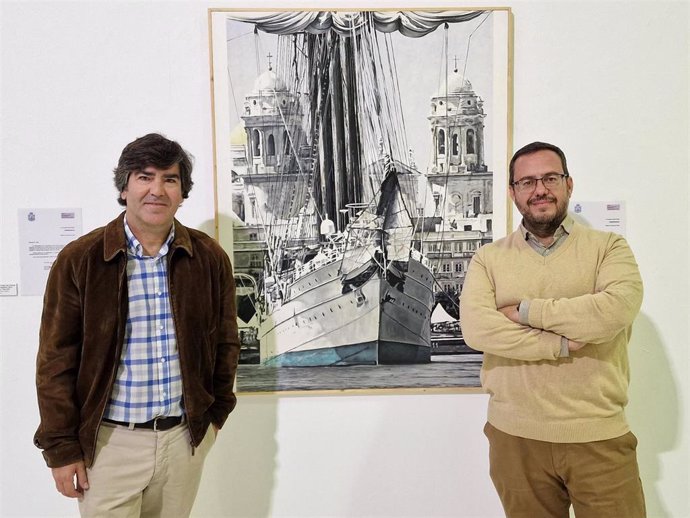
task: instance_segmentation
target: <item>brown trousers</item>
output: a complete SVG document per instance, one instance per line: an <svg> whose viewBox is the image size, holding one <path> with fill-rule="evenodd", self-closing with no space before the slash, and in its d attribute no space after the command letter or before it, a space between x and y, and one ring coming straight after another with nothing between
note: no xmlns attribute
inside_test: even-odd
<svg viewBox="0 0 690 518"><path fill-rule="evenodd" d="M568 518L571 503L577 518L646 518L644 497L636 457L637 438L630 432L614 439L584 443L552 443L523 438L506 434L487 423L484 430L490 444L490 474L508 518Z"/></svg>

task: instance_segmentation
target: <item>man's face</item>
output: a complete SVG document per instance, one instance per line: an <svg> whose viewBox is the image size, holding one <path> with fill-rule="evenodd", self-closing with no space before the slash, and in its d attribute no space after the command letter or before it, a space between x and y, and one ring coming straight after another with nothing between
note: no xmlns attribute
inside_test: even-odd
<svg viewBox="0 0 690 518"><path fill-rule="evenodd" d="M143 171L133 172L129 175L127 185L121 194L121 198L126 201L126 214L128 223L133 230L158 233L167 233L173 224L174 216L183 199L182 194L180 173L178 163L167 169L158 169L152 166L146 167Z"/></svg>
<svg viewBox="0 0 690 518"><path fill-rule="evenodd" d="M522 216L526 228L539 236L539 230L544 230L553 234L567 214L568 204L573 186L572 178L568 177L550 189L546 188L542 182L538 181L534 189L530 191L521 191L515 186L510 188L510 195ZM539 178L551 173L564 174L559 156L555 152L548 150L541 150L519 157L514 164L514 182L528 177Z"/></svg>

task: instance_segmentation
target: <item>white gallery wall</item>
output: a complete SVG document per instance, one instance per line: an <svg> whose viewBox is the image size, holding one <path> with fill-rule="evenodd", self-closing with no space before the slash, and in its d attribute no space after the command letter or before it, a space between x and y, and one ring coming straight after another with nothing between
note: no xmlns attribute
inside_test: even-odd
<svg viewBox="0 0 690 518"><path fill-rule="evenodd" d="M485 4L511 6L515 19L514 147L539 139L560 144L567 153L578 200L624 200L627 210L627 237L637 257L645 283L645 300L630 343L632 371L630 421L639 439L639 456L650 518L690 518L689 446L690 368L689 254L688 3L655 1L528 1ZM185 223L214 234L214 199L207 7L271 5L254 2L210 3L199 1L1 1L0 284L19 283L17 208L81 207L85 231L109 221L119 211L110 173L124 144L150 131L160 131L179 141L196 156L194 189L177 216ZM194 517L502 517L488 474L487 447L483 435L486 395L450 393L292 395L288 396L242 396L207 462ZM41 298L36 296L0 297L0 517L78 516L75 503L59 496L32 437L38 421L33 379ZM421 1L377 6L422 6ZM345 7L348 3L333 1L327 5Z"/></svg>

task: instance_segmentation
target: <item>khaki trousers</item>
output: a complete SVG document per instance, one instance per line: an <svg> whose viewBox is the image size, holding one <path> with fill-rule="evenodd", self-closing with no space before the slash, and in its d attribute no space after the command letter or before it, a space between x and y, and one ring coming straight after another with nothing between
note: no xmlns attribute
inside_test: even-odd
<svg viewBox="0 0 690 518"><path fill-rule="evenodd" d="M527 439L506 434L487 423L484 430L490 444L490 474L504 508L507 518L568 518L571 503L577 518L645 518L646 514L644 498L636 457L637 440L631 432L614 439L585 443L552 443Z"/></svg>
<svg viewBox="0 0 690 518"><path fill-rule="evenodd" d="M215 430L210 426L202 442L193 454L187 425L183 424L166 431L156 431L145 429L130 430L126 427L103 422L99 430L94 465L86 471L90 487L79 502L81 517L88 518L189 517L198 489L205 457L215 441Z"/></svg>

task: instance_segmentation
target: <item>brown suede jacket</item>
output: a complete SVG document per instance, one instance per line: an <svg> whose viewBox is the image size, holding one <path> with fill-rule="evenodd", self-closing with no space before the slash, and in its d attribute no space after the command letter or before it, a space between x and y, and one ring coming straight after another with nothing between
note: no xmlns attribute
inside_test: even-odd
<svg viewBox="0 0 690 518"><path fill-rule="evenodd" d="M41 422L34 438L35 445L41 449L49 467L60 467L83 459L88 468L93 463L98 429L112 390L122 351L128 307L126 270L127 250L123 219L124 212L114 221L70 243L61 251L52 267L45 292L38 353L36 381ZM235 286L230 259L217 242L201 232L186 227L175 221L175 238L168 253L169 288L182 373L183 399L192 445L198 446L211 422L221 428L236 403L233 386L240 349L236 319Z"/></svg>

